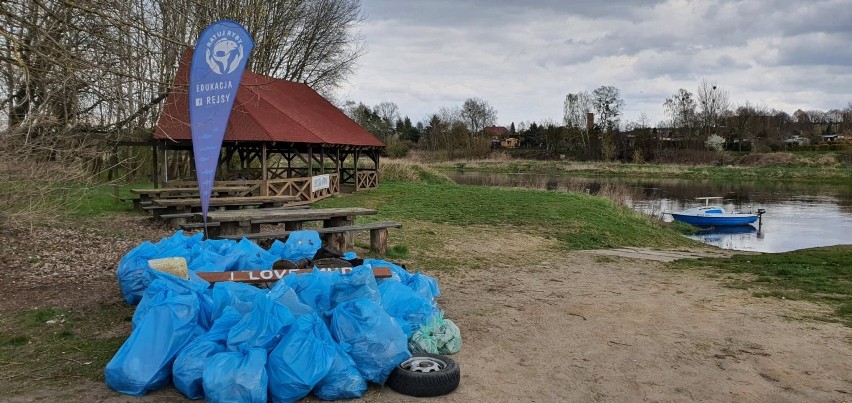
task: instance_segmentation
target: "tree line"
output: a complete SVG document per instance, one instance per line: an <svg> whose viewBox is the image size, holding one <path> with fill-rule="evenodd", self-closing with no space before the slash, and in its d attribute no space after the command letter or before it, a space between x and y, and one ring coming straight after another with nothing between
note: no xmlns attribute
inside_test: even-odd
<svg viewBox="0 0 852 403"><path fill-rule="evenodd" d="M662 161L676 159L687 161L696 157L712 158L710 151L776 151L805 143L817 144L833 134L852 133L852 102L844 109L796 111L792 114L748 102L733 106L728 92L715 82L701 79L694 91L682 88L664 99L661 105L665 119L653 124L643 112L636 121L622 121L625 104L619 89L613 86L601 86L593 90L567 94L564 100L562 121L512 122L505 132L485 133L485 128L497 124L497 112L486 100L472 97L459 106L443 107L414 125L408 116L400 117L398 106L391 102L383 102L373 107L350 101L343 108L348 115L388 144L387 154L394 156L404 155L410 149L424 149L451 158L485 156L493 138L518 138L521 148L544 150L539 155L559 156L590 160Z"/></svg>

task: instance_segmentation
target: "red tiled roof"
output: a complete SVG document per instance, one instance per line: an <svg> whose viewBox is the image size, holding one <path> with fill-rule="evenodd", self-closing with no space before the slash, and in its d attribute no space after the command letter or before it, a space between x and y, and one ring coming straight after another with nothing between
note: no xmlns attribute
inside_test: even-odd
<svg viewBox="0 0 852 403"><path fill-rule="evenodd" d="M243 75L225 133L224 141L290 142L335 145L370 146L385 146L382 142L305 84L259 75L246 70ZM170 92L159 118L153 139L191 140L191 132L189 124L188 87L191 53L187 53L180 65Z"/></svg>
<svg viewBox="0 0 852 403"><path fill-rule="evenodd" d="M500 135L509 133L509 130L507 128L500 126L488 126L483 129L486 134L493 136L498 136Z"/></svg>

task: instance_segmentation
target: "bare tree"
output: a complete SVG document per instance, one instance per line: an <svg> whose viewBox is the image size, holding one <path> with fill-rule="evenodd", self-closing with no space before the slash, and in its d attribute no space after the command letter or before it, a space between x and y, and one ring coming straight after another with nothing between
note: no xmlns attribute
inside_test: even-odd
<svg viewBox="0 0 852 403"><path fill-rule="evenodd" d="M696 110L696 103L692 93L684 89L679 89L676 93L666 98L664 105L665 114L669 116L673 128L680 128L688 131L692 129L695 125L697 117Z"/></svg>
<svg viewBox="0 0 852 403"><path fill-rule="evenodd" d="M460 111L460 117L473 136L479 136L484 128L495 124L497 119L497 112L488 102L480 98L468 98L463 104Z"/></svg>
<svg viewBox="0 0 852 403"><path fill-rule="evenodd" d="M588 113L590 113L595 109L592 101L592 97L587 91L584 91L573 94L568 94L565 99L563 109L563 122L566 128L571 129L572 132L578 132L583 150L587 150L589 142L588 139L589 134L587 128Z"/></svg>
<svg viewBox="0 0 852 403"><path fill-rule="evenodd" d="M347 79L363 49L362 42L353 29L361 19L360 2L356 0L271 0L261 4L253 0L239 0L215 3L202 0L8 0L0 2L0 115L0 158L6 162L0 168L0 178L27 181L33 178L13 176L11 167L33 164L27 172L55 172L46 165L103 167L118 162L112 159L115 141L126 137L149 138L179 62L204 26L226 16L247 26L258 44L251 59L256 72L307 83L322 91L330 90Z"/></svg>
<svg viewBox="0 0 852 403"><path fill-rule="evenodd" d="M718 86L715 81L708 81L703 78L699 84L697 93L698 103L698 115L699 123L706 136L716 132L718 127L727 114L730 107L728 92Z"/></svg>
<svg viewBox="0 0 852 403"><path fill-rule="evenodd" d="M620 96L620 92L615 86L602 86L592 91L592 99L593 105L598 114L601 126L605 132L612 132L618 129L624 101Z"/></svg>

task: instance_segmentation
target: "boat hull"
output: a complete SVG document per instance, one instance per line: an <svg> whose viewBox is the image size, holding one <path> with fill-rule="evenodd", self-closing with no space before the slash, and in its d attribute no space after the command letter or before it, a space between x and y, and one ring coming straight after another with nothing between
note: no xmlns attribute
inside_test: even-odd
<svg viewBox="0 0 852 403"><path fill-rule="evenodd" d="M672 217L676 220L695 226L738 226L751 224L758 220L757 215L751 214L718 214L701 216L672 213Z"/></svg>

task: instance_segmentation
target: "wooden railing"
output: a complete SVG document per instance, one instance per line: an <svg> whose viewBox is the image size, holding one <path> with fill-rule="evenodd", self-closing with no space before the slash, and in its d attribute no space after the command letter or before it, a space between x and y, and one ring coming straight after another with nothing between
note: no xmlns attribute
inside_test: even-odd
<svg viewBox="0 0 852 403"><path fill-rule="evenodd" d="M243 186L247 188L240 196L299 196L297 203L309 203L329 197L340 193L340 185L339 176L335 173L329 174L329 187L314 192L311 187L312 177L289 178L262 180L216 180L215 186ZM166 186L172 187L177 186L195 186L195 181L169 181Z"/></svg>

